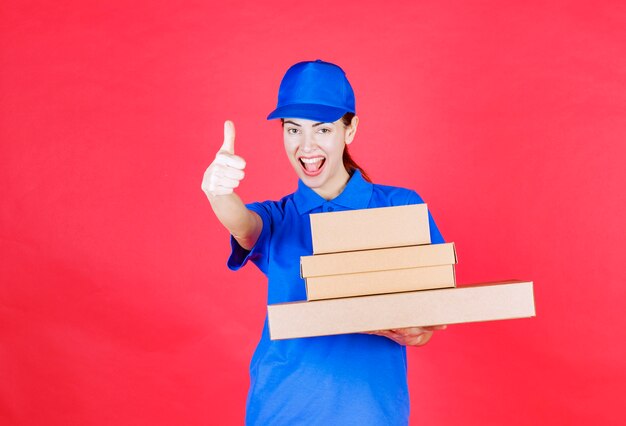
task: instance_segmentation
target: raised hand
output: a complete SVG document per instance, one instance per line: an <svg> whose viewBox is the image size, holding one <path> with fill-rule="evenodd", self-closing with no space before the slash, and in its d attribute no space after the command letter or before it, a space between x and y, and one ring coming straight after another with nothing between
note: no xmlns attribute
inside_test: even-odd
<svg viewBox="0 0 626 426"><path fill-rule="evenodd" d="M244 171L246 164L245 160L235 154L235 128L232 122L227 120L224 124L224 140L222 145L215 158L204 174L201 187L209 199L213 197L231 194L234 192L234 188L237 188L245 175Z"/></svg>

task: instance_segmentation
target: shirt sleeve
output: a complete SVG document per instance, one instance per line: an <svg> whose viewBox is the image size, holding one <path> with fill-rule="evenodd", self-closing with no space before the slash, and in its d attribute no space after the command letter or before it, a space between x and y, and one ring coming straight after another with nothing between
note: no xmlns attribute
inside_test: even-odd
<svg viewBox="0 0 626 426"><path fill-rule="evenodd" d="M434 244L445 243L445 241L435 222L429 208L428 212L429 224L430 229L431 243ZM410 191L408 199L406 204L420 204L424 203L423 199L414 191Z"/></svg>
<svg viewBox="0 0 626 426"><path fill-rule="evenodd" d="M246 204L246 207L260 216L262 220L262 230L257 241L251 250L247 250L240 246L236 239L231 235L230 239L231 249L231 253L227 262L227 266L234 271L238 270L246 264L250 259L263 273L267 274L268 259L272 220L271 211L271 206L267 203L254 203Z"/></svg>

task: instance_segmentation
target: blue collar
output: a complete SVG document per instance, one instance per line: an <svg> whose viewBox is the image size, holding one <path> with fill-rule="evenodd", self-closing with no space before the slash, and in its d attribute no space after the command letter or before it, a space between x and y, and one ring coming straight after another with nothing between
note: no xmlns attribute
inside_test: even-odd
<svg viewBox="0 0 626 426"><path fill-rule="evenodd" d="M363 209L368 207L371 197L373 189L373 185L365 180L359 170L355 170L343 191L338 196L331 200L326 200L306 185L300 179L298 182L298 189L294 195L295 204L299 214L302 215L308 213L314 209L321 207L325 203L330 202L349 209Z"/></svg>

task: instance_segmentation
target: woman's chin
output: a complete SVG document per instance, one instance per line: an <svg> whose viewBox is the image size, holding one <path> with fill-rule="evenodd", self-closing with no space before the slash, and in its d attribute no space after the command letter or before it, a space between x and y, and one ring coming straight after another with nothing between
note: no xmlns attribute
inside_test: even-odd
<svg viewBox="0 0 626 426"><path fill-rule="evenodd" d="M323 174L317 174L313 176L310 175L303 172L301 172L299 176L303 183L305 183L308 187L312 188L316 188L322 186L324 181Z"/></svg>

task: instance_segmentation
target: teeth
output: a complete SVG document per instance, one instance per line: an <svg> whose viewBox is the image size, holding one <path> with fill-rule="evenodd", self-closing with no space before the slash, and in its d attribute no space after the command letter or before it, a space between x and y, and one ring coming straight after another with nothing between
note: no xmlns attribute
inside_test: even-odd
<svg viewBox="0 0 626 426"><path fill-rule="evenodd" d="M313 164L319 162L323 160L323 157L317 157L319 158L310 159L304 158L300 158L300 160L304 163L309 164Z"/></svg>

